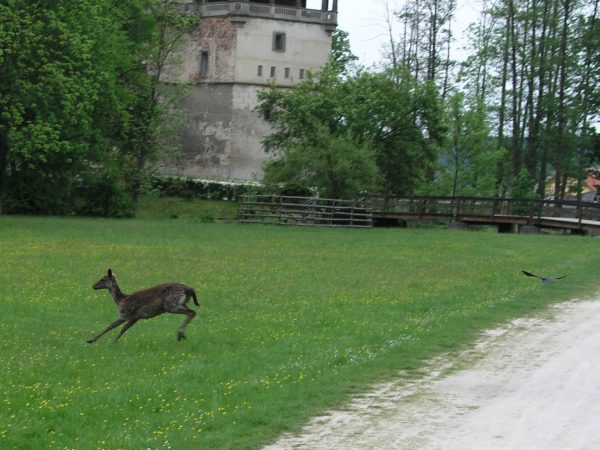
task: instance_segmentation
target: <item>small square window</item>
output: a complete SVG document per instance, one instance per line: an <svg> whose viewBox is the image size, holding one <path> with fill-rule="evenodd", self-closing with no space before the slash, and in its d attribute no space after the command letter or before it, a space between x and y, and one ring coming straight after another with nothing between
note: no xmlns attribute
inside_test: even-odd
<svg viewBox="0 0 600 450"><path fill-rule="evenodd" d="M274 52L285 52L286 48L286 34L281 32L274 32L273 35L273 45L272 47Z"/></svg>
<svg viewBox="0 0 600 450"><path fill-rule="evenodd" d="M270 77L273 78L275 77L276 73L276 68L275 66L271 66L270 71Z"/></svg>
<svg viewBox="0 0 600 450"><path fill-rule="evenodd" d="M257 72L257 76L262 77L263 75L263 67L262 65L258 65Z"/></svg>
<svg viewBox="0 0 600 450"><path fill-rule="evenodd" d="M300 69L299 72L299 79L301 79L301 80L305 78L305 69Z"/></svg>
<svg viewBox="0 0 600 450"><path fill-rule="evenodd" d="M284 76L285 78L289 78L290 76L290 68L285 68L284 71Z"/></svg>

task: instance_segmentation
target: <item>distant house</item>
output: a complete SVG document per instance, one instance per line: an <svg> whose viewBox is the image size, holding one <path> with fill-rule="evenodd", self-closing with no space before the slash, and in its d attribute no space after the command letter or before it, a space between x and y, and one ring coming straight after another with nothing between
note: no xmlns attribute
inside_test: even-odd
<svg viewBox="0 0 600 450"><path fill-rule="evenodd" d="M586 178L583 183L582 192L582 201L593 202L600 202L600 167L594 167L589 169L588 169ZM574 178L569 178L567 181L566 193L565 198L569 200L576 200L577 196L578 180ZM555 186L554 175L548 178L546 186L546 198L553 198Z"/></svg>

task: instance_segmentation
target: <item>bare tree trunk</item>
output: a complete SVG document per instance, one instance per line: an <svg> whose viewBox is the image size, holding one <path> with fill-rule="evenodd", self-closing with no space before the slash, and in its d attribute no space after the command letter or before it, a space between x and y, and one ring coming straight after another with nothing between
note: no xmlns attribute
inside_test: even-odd
<svg viewBox="0 0 600 450"><path fill-rule="evenodd" d="M415 56L414 77L419 80L420 68L420 57L419 53L420 37L420 17L421 13L419 0L416 0L415 14L413 18L414 34L414 42L415 50L414 54Z"/></svg>
<svg viewBox="0 0 600 450"><path fill-rule="evenodd" d="M529 139L528 142L525 160L526 167L532 179L536 179L537 157L537 147L535 141L535 137L532 132L534 127L535 117L534 99L535 87L535 72L540 70L539 65L543 64L538 56L537 37L536 33L537 25L537 5L536 0L532 0L530 11L531 18L530 35L528 38L529 44L529 68L527 72L527 88L525 121Z"/></svg>
<svg viewBox="0 0 600 450"><path fill-rule="evenodd" d="M563 10L563 15L561 35L559 55L558 108L557 125L557 134L555 154L555 167L556 171L555 184L555 198L560 199L564 198L566 174L564 172L566 164L565 158L567 157L565 132L566 130L566 94L567 72L567 49L568 27L572 4L572 0L562 0Z"/></svg>
<svg viewBox="0 0 600 450"><path fill-rule="evenodd" d="M507 16L506 23L506 31L503 48L503 55L501 75L500 98L498 125L498 146L503 149L505 142L505 123L507 95L508 69L509 57L510 35L509 26L510 20ZM504 168L501 161L500 163L499 161L497 170L498 174L498 186L500 187L501 195L504 196L503 192L506 187L502 187L502 181L506 175L504 172Z"/></svg>
<svg viewBox="0 0 600 450"><path fill-rule="evenodd" d="M519 143L520 127L519 108L519 96L517 92L518 84L518 70L516 33L515 28L516 12L514 6L514 0L508 0L508 13L509 27L508 25L510 48L510 55L512 82L512 152L513 176L517 176L521 168L521 149Z"/></svg>
<svg viewBox="0 0 600 450"><path fill-rule="evenodd" d="M392 21L392 14L390 10L389 1L385 0L385 17L388 34L388 36L390 47L390 54L392 58L392 67L395 71L399 66L398 59L396 51L396 45L394 39Z"/></svg>
<svg viewBox="0 0 600 450"><path fill-rule="evenodd" d="M428 3L430 12L429 17L429 31L428 48L427 71L427 79L435 82L437 66L437 52L438 16L439 0L432 0Z"/></svg>
<svg viewBox="0 0 600 450"><path fill-rule="evenodd" d="M592 16L588 19L590 23L588 31L584 31L583 48L585 52L584 69L580 87L578 90L581 94L582 98L581 112L582 116L580 131L580 146L578 154L578 165L579 173L577 187L577 200L581 201L584 177L587 176L584 165L585 161L584 153L587 145L588 129L588 121L591 113L589 99L592 86L590 84L593 60L593 49L590 41L593 35L598 13L598 5L599 1L595 0Z"/></svg>
<svg viewBox="0 0 600 450"><path fill-rule="evenodd" d="M544 92L546 81L546 69L548 64L547 57L547 47L546 43L549 18L549 9L550 3L544 0L541 35L539 39L539 61L537 77L537 96L534 116L534 120L531 126L530 138L532 147L534 147L536 152L536 158L539 159L539 169L537 193L538 197L543 198L545 193L545 182L547 170L547 152L542 148L541 157L539 155L541 123L543 115L543 106Z"/></svg>
<svg viewBox="0 0 600 450"><path fill-rule="evenodd" d="M448 34L448 43L446 57L444 65L444 76L442 84L442 91L441 93L442 101L445 101L447 97L449 82L449 75L451 63L450 59L451 49L451 43L450 45L451 38L451 34L450 25L449 23Z"/></svg>
<svg viewBox="0 0 600 450"><path fill-rule="evenodd" d="M558 0L554 0L552 4L552 11L548 18L548 53L546 58L545 69L548 73L547 80L547 91L544 100L546 111L545 116L546 126L544 131L545 135L541 143L542 147L542 152L540 162L540 166L539 191L545 195L546 180L548 176L548 166L553 154L555 113L556 81L558 78L557 68L554 64L557 49L555 44L556 40L558 15Z"/></svg>

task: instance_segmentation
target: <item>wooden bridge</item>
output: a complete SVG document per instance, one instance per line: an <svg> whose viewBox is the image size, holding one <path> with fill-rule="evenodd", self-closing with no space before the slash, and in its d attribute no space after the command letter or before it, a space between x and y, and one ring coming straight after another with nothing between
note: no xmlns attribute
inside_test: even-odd
<svg viewBox="0 0 600 450"><path fill-rule="evenodd" d="M542 228L569 230L574 234L600 234L600 204L587 202L496 198L490 197L443 197L417 196L415 197L372 198L373 218L375 225L397 222L426 221L449 221L458 227L476 224L485 225L496 225L501 233L521 230L533 232Z"/></svg>
<svg viewBox="0 0 600 450"><path fill-rule="evenodd" d="M403 197L373 197L359 201L268 195L249 195L243 197L238 206L238 221L245 223L261 223L287 225L342 227L361 227L402 225L411 222L450 222L453 227L460 228L472 225L497 225L499 232L536 232L543 228L567 230L574 234L600 234L600 203L565 201L496 198L492 197L443 197L425 196Z"/></svg>

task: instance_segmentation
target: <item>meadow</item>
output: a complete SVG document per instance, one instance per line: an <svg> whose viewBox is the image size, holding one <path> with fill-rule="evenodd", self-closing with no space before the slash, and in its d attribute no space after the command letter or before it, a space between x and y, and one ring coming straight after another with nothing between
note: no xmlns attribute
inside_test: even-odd
<svg viewBox="0 0 600 450"><path fill-rule="evenodd" d="M339 404L374 382L403 373L418 375L428 358L445 353L453 354L477 337L480 330L542 309L553 302L598 294L599 241L588 237L507 235L488 232L464 232L436 229L405 229L339 230L209 223L191 219L124 220L0 217L0 448L65 449L253 449L274 440L280 432L297 430L309 417ZM195 320L187 327L187 341L177 342L175 333L185 317L167 314L135 325L117 344L113 342L117 329L91 345L84 343L118 317L115 306L107 291L93 291L91 286L112 267L125 293L169 281L180 281L196 288L201 305ZM520 270L568 276L551 286L523 276Z"/></svg>

